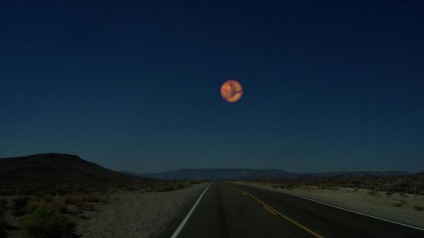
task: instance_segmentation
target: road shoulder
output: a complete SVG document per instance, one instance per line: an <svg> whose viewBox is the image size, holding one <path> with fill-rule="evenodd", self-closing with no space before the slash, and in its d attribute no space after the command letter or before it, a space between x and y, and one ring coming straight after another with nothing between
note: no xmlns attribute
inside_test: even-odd
<svg viewBox="0 0 424 238"><path fill-rule="evenodd" d="M234 182L234 183L258 188L271 191L303 197L325 203L377 217L417 227L424 228L424 211L417 210L414 208L424 206L424 196L412 194L396 194L388 195L383 192L375 192L365 189L340 188L320 189L316 187L301 187L290 189L282 189L275 184L269 183L245 182Z"/></svg>
<svg viewBox="0 0 424 238"><path fill-rule="evenodd" d="M167 192L158 192L142 193L134 191L111 195L110 202L99 207L98 210L89 215L89 219L81 222L77 227L78 233L83 234L83 237L88 237L92 238L101 237L158 237L162 235L185 210L198 196L208 184L204 183L187 188L175 191Z"/></svg>

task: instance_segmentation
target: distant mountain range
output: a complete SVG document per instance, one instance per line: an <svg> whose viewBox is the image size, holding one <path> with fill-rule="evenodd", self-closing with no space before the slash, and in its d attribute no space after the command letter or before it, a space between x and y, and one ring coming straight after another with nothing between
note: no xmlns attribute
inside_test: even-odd
<svg viewBox="0 0 424 238"><path fill-rule="evenodd" d="M264 180L285 179L296 178L321 177L344 176L389 176L408 175L408 172L394 171L388 171L384 172L372 171L350 172L337 172L315 173L292 173L276 169L181 169L177 170L173 170L156 173L150 173L138 175L149 178L172 180ZM135 172L130 174L135 175Z"/></svg>
<svg viewBox="0 0 424 238"><path fill-rule="evenodd" d="M273 169L264 170L250 169L180 169L178 170L173 170L157 173L142 174L142 176L152 178L174 180L226 180L239 179L243 180L262 179L292 178L297 176L297 174L285 172L285 171Z"/></svg>
<svg viewBox="0 0 424 238"><path fill-rule="evenodd" d="M68 154L47 153L27 156L8 158L0 158L0 184L27 183L123 183L151 181L152 179L169 180L271 180L280 179L303 178L328 177L337 176L388 176L407 175L410 173L404 172L391 171L385 172L339 172L317 173L292 173L276 169L183 169L166 171L158 173L139 174L132 172L117 172L102 167L94 163L84 160L77 156Z"/></svg>
<svg viewBox="0 0 424 238"><path fill-rule="evenodd" d="M7 158L0 158L0 183L79 183L106 183L127 182L139 181L144 180L138 176L123 174L104 168L92 162L86 161L75 155L65 154L48 153L46 154L39 154L27 156Z"/></svg>

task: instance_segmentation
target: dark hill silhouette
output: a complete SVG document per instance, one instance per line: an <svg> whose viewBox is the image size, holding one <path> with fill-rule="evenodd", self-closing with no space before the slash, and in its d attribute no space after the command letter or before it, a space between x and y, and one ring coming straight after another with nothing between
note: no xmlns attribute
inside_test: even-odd
<svg viewBox="0 0 424 238"><path fill-rule="evenodd" d="M127 175L106 169L92 162L86 161L75 155L65 154L48 153L46 154L39 154L27 156L7 158L0 158L0 182L5 183L18 183L22 182L29 183L110 183L132 181L139 181L144 179L136 176Z"/></svg>

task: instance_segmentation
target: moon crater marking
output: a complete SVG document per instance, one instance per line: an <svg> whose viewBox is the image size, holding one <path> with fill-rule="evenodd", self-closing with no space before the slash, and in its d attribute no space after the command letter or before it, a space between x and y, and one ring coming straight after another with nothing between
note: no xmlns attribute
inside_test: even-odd
<svg viewBox="0 0 424 238"><path fill-rule="evenodd" d="M243 89L241 85L238 81L234 80L227 80L221 87L221 95L223 99L227 101L232 103L237 101L241 98L243 93Z"/></svg>

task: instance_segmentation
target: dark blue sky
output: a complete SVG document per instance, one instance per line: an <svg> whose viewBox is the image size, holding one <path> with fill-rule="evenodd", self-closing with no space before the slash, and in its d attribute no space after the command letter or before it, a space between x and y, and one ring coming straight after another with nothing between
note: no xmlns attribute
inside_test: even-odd
<svg viewBox="0 0 424 238"><path fill-rule="evenodd" d="M259 1L255 2L203 1L184 2L136 1L43 1L0 0L0 157L46 152L72 153L112 169L150 172L182 168L277 168L295 172L315 172L337 170L424 170L424 1L342 1L322 3L315 1ZM232 104L222 100L219 90L222 83L233 77L244 85L244 95L240 101Z"/></svg>

